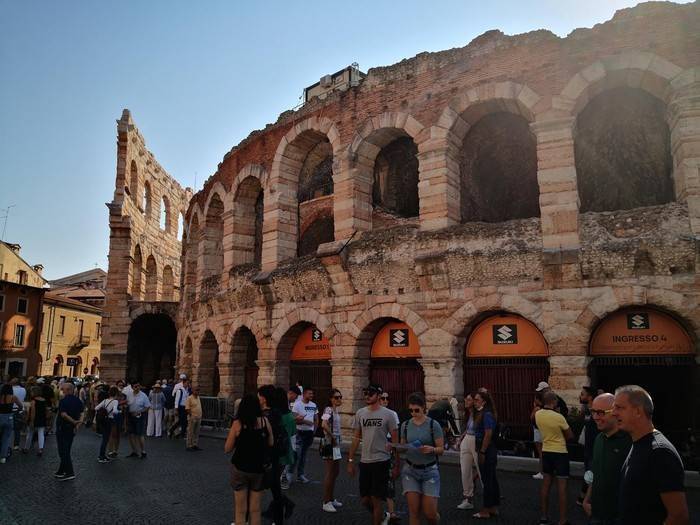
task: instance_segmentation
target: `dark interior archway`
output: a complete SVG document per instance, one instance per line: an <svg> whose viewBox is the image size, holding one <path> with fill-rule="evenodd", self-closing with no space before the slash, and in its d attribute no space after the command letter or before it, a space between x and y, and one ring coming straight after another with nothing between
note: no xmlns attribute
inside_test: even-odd
<svg viewBox="0 0 700 525"><path fill-rule="evenodd" d="M127 350L127 377L136 379L149 388L156 380L163 377L172 378L176 355L176 341L177 333L175 325L170 317L164 314L143 314L132 322L128 335Z"/></svg>

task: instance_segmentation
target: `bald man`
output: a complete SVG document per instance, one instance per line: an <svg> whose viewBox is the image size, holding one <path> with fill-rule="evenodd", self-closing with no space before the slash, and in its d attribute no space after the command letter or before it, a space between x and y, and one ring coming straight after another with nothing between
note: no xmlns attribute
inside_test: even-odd
<svg viewBox="0 0 700 525"><path fill-rule="evenodd" d="M591 525L612 525L617 523L619 499L619 490L621 475L621 469L632 445L632 441L628 433L620 430L617 418L613 415L614 395L609 393L603 393L593 400L590 410L591 415L599 431L594 442L591 470L593 474L592 482L590 481L583 505L586 512L591 519Z"/></svg>

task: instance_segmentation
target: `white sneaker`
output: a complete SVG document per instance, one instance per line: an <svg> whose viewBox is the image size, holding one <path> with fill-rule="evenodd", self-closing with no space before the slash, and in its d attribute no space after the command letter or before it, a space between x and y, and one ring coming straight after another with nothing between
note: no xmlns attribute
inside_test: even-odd
<svg viewBox="0 0 700 525"><path fill-rule="evenodd" d="M532 476L532 479L541 480L543 479L543 474L540 472L539 472Z"/></svg>
<svg viewBox="0 0 700 525"><path fill-rule="evenodd" d="M458 509L465 510L469 510L474 508L474 506L470 498L465 498L457 507Z"/></svg>
<svg viewBox="0 0 700 525"><path fill-rule="evenodd" d="M388 525L389 521L391 516L390 513L385 511L383 521L382 519L381 525Z"/></svg>
<svg viewBox="0 0 700 525"><path fill-rule="evenodd" d="M297 477L297 481L303 484L306 484L310 482L310 481L305 475L301 475Z"/></svg>
<svg viewBox="0 0 700 525"><path fill-rule="evenodd" d="M343 504L336 499L335 499L330 503L332 503L334 507L339 508L343 506Z"/></svg>
<svg viewBox="0 0 700 525"><path fill-rule="evenodd" d="M337 512L337 510L333 504L333 502L327 502L322 505L322 510L326 512L333 513Z"/></svg>
<svg viewBox="0 0 700 525"><path fill-rule="evenodd" d="M5 464L6 462L6 458L0 458L0 464Z"/></svg>

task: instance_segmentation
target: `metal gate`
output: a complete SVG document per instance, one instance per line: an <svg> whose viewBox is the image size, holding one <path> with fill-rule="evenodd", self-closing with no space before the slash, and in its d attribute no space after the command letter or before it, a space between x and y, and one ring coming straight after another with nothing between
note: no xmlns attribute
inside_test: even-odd
<svg viewBox="0 0 700 525"><path fill-rule="evenodd" d="M405 412L407 408L407 397L414 392L424 392L424 371L416 359L395 358L397 359L372 359L370 367L370 382L379 384L385 392L389 392L389 407L398 413Z"/></svg>
<svg viewBox="0 0 700 525"><path fill-rule="evenodd" d="M298 381L305 389L310 388L314 390L315 396L314 400L321 411L329 402L329 397L332 386L332 372L330 362L326 360L316 361L299 361L292 361L290 364L290 384L294 384Z"/></svg>
<svg viewBox="0 0 700 525"><path fill-rule="evenodd" d="M465 393L473 393L479 388L484 387L492 394L496 406L499 422L503 429L509 429L509 438L520 440L532 440L532 424L530 418L536 385L541 381L547 381L549 376L549 364L546 357L516 357L514 358L466 358L464 372Z"/></svg>

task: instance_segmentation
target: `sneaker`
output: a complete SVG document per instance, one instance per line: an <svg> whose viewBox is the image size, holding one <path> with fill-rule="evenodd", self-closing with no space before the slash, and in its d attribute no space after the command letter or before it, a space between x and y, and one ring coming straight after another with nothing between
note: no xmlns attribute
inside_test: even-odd
<svg viewBox="0 0 700 525"><path fill-rule="evenodd" d="M117 452L110 452L106 455L110 458L116 458L118 456Z"/></svg>
<svg viewBox="0 0 700 525"><path fill-rule="evenodd" d="M56 472L55 474L54 472L54 477L57 478L63 477L65 474L60 472Z"/></svg>
<svg viewBox="0 0 700 525"><path fill-rule="evenodd" d="M288 490L290 486L288 481L284 475L280 481L280 486L281 490Z"/></svg>
<svg viewBox="0 0 700 525"><path fill-rule="evenodd" d="M343 504L336 499L334 499L331 503L337 508L339 508L343 506Z"/></svg>
<svg viewBox="0 0 700 525"><path fill-rule="evenodd" d="M13 451L19 451L20 449L21 448L17 445L16 444L13 448Z"/></svg>
<svg viewBox="0 0 700 525"><path fill-rule="evenodd" d="M140 456L141 459L146 459L147 457L147 456L146 452L142 452Z"/></svg>
<svg viewBox="0 0 700 525"><path fill-rule="evenodd" d="M42 457L43 453L43 449L40 449L37 453L37 455L38 457Z"/></svg>
<svg viewBox="0 0 700 525"><path fill-rule="evenodd" d="M470 498L465 498L457 507L458 509L465 510L470 510L474 508L474 506Z"/></svg>
<svg viewBox="0 0 700 525"><path fill-rule="evenodd" d="M539 472L532 476L532 479L541 480L543 479L543 474L540 472Z"/></svg>
<svg viewBox="0 0 700 525"><path fill-rule="evenodd" d="M391 517L390 513L385 511L384 514L383 521L382 519L381 525L388 525L389 521Z"/></svg>
<svg viewBox="0 0 700 525"><path fill-rule="evenodd" d="M6 462L6 458L0 458L0 464L5 464Z"/></svg>
<svg viewBox="0 0 700 525"><path fill-rule="evenodd" d="M302 474L297 477L297 481L303 484L307 484L311 481L306 476Z"/></svg>
<svg viewBox="0 0 700 525"><path fill-rule="evenodd" d="M76 476L74 475L64 475L62 476L58 478L57 477L58 481L61 481L74 480Z"/></svg>
<svg viewBox="0 0 700 525"><path fill-rule="evenodd" d="M337 512L337 511L336 507L332 504L334 503L330 501L325 503L322 506L322 510L326 512L333 513Z"/></svg>
<svg viewBox="0 0 700 525"><path fill-rule="evenodd" d="M98 458L98 462L101 463L108 463L111 461L107 458L105 457L103 458Z"/></svg>

